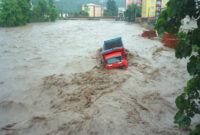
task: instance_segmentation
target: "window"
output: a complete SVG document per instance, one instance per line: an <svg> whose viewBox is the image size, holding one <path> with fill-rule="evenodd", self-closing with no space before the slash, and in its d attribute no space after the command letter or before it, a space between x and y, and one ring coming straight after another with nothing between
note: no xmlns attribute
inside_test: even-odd
<svg viewBox="0 0 200 135"><path fill-rule="evenodd" d="M161 10L161 8L159 7L155 8L158 10Z"/></svg>
<svg viewBox="0 0 200 135"><path fill-rule="evenodd" d="M159 1L157 1L157 4L161 4L161 2Z"/></svg>
<svg viewBox="0 0 200 135"><path fill-rule="evenodd" d="M120 56L122 55L118 56L106 59L107 63L107 64L111 64L119 62L123 61L122 60L122 56Z"/></svg>
<svg viewBox="0 0 200 135"><path fill-rule="evenodd" d="M163 2L163 4L168 3L164 0L163 0L162 4Z"/></svg>

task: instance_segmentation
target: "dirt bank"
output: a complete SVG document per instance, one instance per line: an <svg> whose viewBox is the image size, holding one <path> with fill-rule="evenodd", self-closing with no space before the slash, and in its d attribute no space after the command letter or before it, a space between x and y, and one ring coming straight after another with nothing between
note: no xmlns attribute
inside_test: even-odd
<svg viewBox="0 0 200 135"><path fill-rule="evenodd" d="M88 21L84 20L80 21L59 21L55 23L40 23L30 24L24 27L8 28L0 28L0 87L1 91L0 98L0 134L5 135L67 135L65 134L74 135L124 135L186 135L188 132L180 130L177 126L173 124L173 119L176 109L174 102L175 98L182 90L189 76L186 70L186 60L177 60L174 56L173 50L164 47L159 41L146 39L139 36L143 30L139 25L131 24L123 22L107 21ZM118 69L110 70L105 70L100 63L99 52L104 40L110 39L121 36L125 46L129 51L128 70L122 70Z"/></svg>

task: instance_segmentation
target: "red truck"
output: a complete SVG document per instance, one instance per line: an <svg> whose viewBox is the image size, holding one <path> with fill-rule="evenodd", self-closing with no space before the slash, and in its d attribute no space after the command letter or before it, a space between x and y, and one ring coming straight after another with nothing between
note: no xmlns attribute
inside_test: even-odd
<svg viewBox="0 0 200 135"><path fill-rule="evenodd" d="M126 69L128 68L127 59L125 52L125 50L122 42L121 37L119 37L117 38L105 41L104 42L102 50L102 55L103 61L105 65L105 66L107 69L118 68Z"/></svg>

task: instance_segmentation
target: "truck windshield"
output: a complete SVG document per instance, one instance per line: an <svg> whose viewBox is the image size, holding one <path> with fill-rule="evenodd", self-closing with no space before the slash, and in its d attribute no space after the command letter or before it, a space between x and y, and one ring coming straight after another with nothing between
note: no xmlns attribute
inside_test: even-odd
<svg viewBox="0 0 200 135"><path fill-rule="evenodd" d="M107 63L107 64L111 64L119 62L123 61L122 60L122 56L120 55L118 56L106 59Z"/></svg>

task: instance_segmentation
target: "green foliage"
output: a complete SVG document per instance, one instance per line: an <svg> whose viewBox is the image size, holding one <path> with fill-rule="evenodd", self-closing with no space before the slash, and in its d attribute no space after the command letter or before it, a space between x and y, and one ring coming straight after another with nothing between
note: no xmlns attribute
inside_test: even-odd
<svg viewBox="0 0 200 135"><path fill-rule="evenodd" d="M31 22L37 22L48 21L47 12L48 12L47 9L47 2L44 0L38 0L36 4L32 6L34 7L33 8L31 16Z"/></svg>
<svg viewBox="0 0 200 135"><path fill-rule="evenodd" d="M0 0L1 4L0 5L0 26L6 27L15 26L24 25L28 22L30 13L30 4L29 0Z"/></svg>
<svg viewBox="0 0 200 135"><path fill-rule="evenodd" d="M175 123L179 124L180 129L181 128L189 126L191 123L191 118L194 117L195 114L200 114L199 104L200 102L199 91L200 93L200 77L198 76L197 76L188 81L187 85L184 89L184 93L183 93L179 96L176 99L176 105L179 110L176 114L175 117Z"/></svg>
<svg viewBox="0 0 200 135"><path fill-rule="evenodd" d="M181 21L177 18L174 16L169 16L169 13L170 9L168 8L161 13L160 14L156 24L155 27L157 30L158 34L162 34L165 30L166 31L171 34L176 34L178 32L181 25ZM182 17L181 19L183 19Z"/></svg>
<svg viewBox="0 0 200 135"><path fill-rule="evenodd" d="M195 5L195 1L193 0L170 0L167 4L167 9L165 10L160 14L156 24L155 27L160 35L162 33L165 31L172 34L176 34L178 32L181 25L181 20L185 18L186 15L189 15L192 19L192 17L197 18L198 16L197 12L198 10Z"/></svg>
<svg viewBox="0 0 200 135"><path fill-rule="evenodd" d="M30 4L30 0L18 0L18 4L20 7L22 11L23 21L25 22L24 25L28 22L29 22L31 11L30 12L31 5Z"/></svg>
<svg viewBox="0 0 200 135"><path fill-rule="evenodd" d="M31 22L50 21L55 21L58 15L54 4L54 0L48 0L48 4L45 0L38 0L36 5L33 6L33 10L29 10L31 9L30 0L0 0L1 1L0 10L0 26L6 27L13 26L25 25L26 23L31 21Z"/></svg>
<svg viewBox="0 0 200 135"><path fill-rule="evenodd" d="M137 17L141 17L141 8L139 7L135 4L130 4L132 5L129 5L127 10L126 10L124 14L125 16L128 20L129 21L135 21L136 16Z"/></svg>
<svg viewBox="0 0 200 135"><path fill-rule="evenodd" d="M58 14L56 8L54 4L54 0L49 0L48 3L48 12L50 21L55 21L58 16Z"/></svg>
<svg viewBox="0 0 200 135"><path fill-rule="evenodd" d="M84 11L89 12L89 8L86 4L84 7Z"/></svg>
<svg viewBox="0 0 200 135"><path fill-rule="evenodd" d="M104 16L112 16L112 12L109 10L105 10L104 12Z"/></svg>
<svg viewBox="0 0 200 135"><path fill-rule="evenodd" d="M54 4L54 0L48 0L48 2L47 2L44 0L38 0L36 4L33 7L32 13L31 16L31 22L36 22L51 21L55 21L58 16L58 14Z"/></svg>
<svg viewBox="0 0 200 135"><path fill-rule="evenodd" d="M79 17L85 17L89 16L88 12L87 12L84 10L83 10L79 12L75 12L71 13L72 16Z"/></svg>
<svg viewBox="0 0 200 135"><path fill-rule="evenodd" d="M107 3L107 9L104 13L104 16L117 16L118 14L118 8L116 4L115 0L108 0Z"/></svg>
<svg viewBox="0 0 200 135"><path fill-rule="evenodd" d="M86 4L84 7L84 10L80 11L78 14L78 16L89 16L89 12L88 14L89 10L89 8Z"/></svg>
<svg viewBox="0 0 200 135"><path fill-rule="evenodd" d="M106 0L104 0L103 4L100 0L56 0L55 3L57 9L59 13L67 13L71 14L77 12L77 13L80 12L80 6L83 5L90 3L94 3L94 4L106 6ZM124 0L115 0L117 4L118 5L120 6L118 7L124 7L125 5L125 4ZM36 3L34 2L38 0L32 0L33 3Z"/></svg>
<svg viewBox="0 0 200 135"><path fill-rule="evenodd" d="M75 12L70 15L72 15L78 17L85 17L89 16L89 12L88 14L89 10L89 8L86 4L84 7L84 10L82 10L79 12Z"/></svg>
<svg viewBox="0 0 200 135"><path fill-rule="evenodd" d="M189 61L187 65L187 69L192 78L187 82L187 86L184 88L184 92L179 96L176 99L176 105L178 109L178 111L175 116L174 118L174 122L179 125L180 128L191 126L190 125L193 117L200 114L200 36L199 38L200 32L200 18L197 17L200 16L200 12L196 12L200 9L200 4L198 9L195 4L195 0L170 0L167 5L167 9L162 12L159 16L159 17L155 26L159 34L163 34L161 33L166 32L173 34L177 34L176 35L179 39L179 40L175 48L175 56L178 58L184 58L189 57ZM179 29L181 25L181 20L187 16L185 15L189 15L192 18L196 18L197 20L198 28L196 28L187 32L179 32ZM198 124L194 130L190 132L190 135L200 135L200 124Z"/></svg>
<svg viewBox="0 0 200 135"><path fill-rule="evenodd" d="M89 16L88 12L83 10L84 11L80 11L79 14L81 16Z"/></svg>
<svg viewBox="0 0 200 135"><path fill-rule="evenodd" d="M195 76L199 74L200 74L200 57L198 56L192 55L194 56L190 57L190 60L187 65L187 69L189 73L191 76Z"/></svg>
<svg viewBox="0 0 200 135"><path fill-rule="evenodd" d="M183 32L181 32L177 34L176 37L180 39L179 40L176 46L175 47L175 56L178 58L185 58L191 55L192 51L192 47L189 43L188 41L189 41L187 34Z"/></svg>
<svg viewBox="0 0 200 135"><path fill-rule="evenodd" d="M200 124L199 124L197 125L196 125L195 129L188 135L200 135Z"/></svg>

